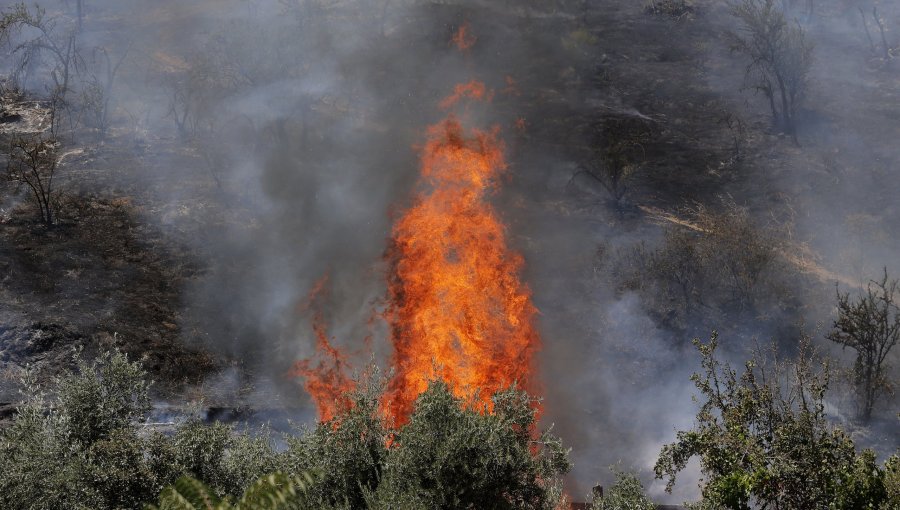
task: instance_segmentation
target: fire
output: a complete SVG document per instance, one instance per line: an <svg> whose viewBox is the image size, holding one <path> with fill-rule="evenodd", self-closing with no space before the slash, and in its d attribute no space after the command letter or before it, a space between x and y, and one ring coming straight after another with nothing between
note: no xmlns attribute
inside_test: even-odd
<svg viewBox="0 0 900 510"><path fill-rule="evenodd" d="M452 43L461 51L467 51L473 47L477 41L477 37L469 31L468 22L464 22L452 36Z"/></svg>
<svg viewBox="0 0 900 510"><path fill-rule="evenodd" d="M456 85L452 94L441 101L439 104L440 109L447 110L455 106L458 102L464 98L479 100L485 100L489 101L493 98L493 93L488 91L483 82L473 80L469 82Z"/></svg>
<svg viewBox="0 0 900 510"><path fill-rule="evenodd" d="M397 426L407 422L414 402L432 380L442 378L457 396L490 413L492 395L514 384L534 390L534 358L540 343L530 291L519 279L524 259L507 246L505 226L487 199L497 189L507 168L498 129L489 131L467 130L453 114L427 129L427 139L420 152L421 191L415 197L412 206L395 222L386 256L389 267L387 306L383 316L390 326L392 375L382 399L385 419ZM351 405L347 394L356 386L346 374L347 358L329 342L320 308L315 311L312 324L317 340L317 364L305 359L295 364L293 374L302 377L318 408L320 419L326 422ZM480 81L457 84L452 94L438 104L442 110L451 109L464 99L490 101L494 94ZM464 23L452 38L459 50L470 49L476 40ZM324 278L314 288L308 301L314 305L326 282ZM507 78L507 88L517 91L513 78ZM524 130L523 119L515 125Z"/></svg>
<svg viewBox="0 0 900 510"><path fill-rule="evenodd" d="M491 409L490 397L496 392L517 382L526 386L533 384L534 356L540 343L534 322L537 311L531 302L530 290L517 279L523 264L522 257L507 247L505 227L485 197L497 188L506 165L497 131L466 133L458 119L451 116L428 130L428 140L421 152L421 175L427 189L417 197L414 204L394 226L388 256L391 267L387 318L391 326L394 352L391 360L395 375L389 383L385 403L386 414L399 425L406 421L416 397L425 390L429 381L439 377L446 381L456 395L484 405L487 410Z"/></svg>
<svg viewBox="0 0 900 510"><path fill-rule="evenodd" d="M301 311L313 310L312 325L316 340L316 364L310 359L301 360L295 363L289 375L303 378L306 391L311 395L316 405L320 421L327 422L351 406L350 394L355 388L355 383L348 375L346 370L349 366L345 355L330 342L323 312L319 303L326 290L328 278L326 275L316 283L303 304L299 307Z"/></svg>

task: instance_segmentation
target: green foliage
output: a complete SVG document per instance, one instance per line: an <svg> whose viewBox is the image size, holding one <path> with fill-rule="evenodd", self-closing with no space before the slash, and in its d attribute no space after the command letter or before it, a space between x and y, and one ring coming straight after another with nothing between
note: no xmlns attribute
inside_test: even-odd
<svg viewBox="0 0 900 510"><path fill-rule="evenodd" d="M881 510L900 510L900 455L895 454L886 461L884 469L884 483L886 495L886 501L881 505Z"/></svg>
<svg viewBox="0 0 900 510"><path fill-rule="evenodd" d="M895 302L895 296L900 286L898 280L890 280L885 268L883 278L877 281L870 281L865 294L853 301L848 294L837 293L838 318L834 321L834 330L827 336L830 340L856 351L857 355L853 369L853 375L858 397L858 417L865 422L870 420L876 403L883 394L892 390L887 375L886 359L889 353L900 340L900 309Z"/></svg>
<svg viewBox="0 0 900 510"><path fill-rule="evenodd" d="M671 490L676 476L692 457L699 457L705 480L701 491L707 504L736 509L749 509L755 506L800 509L833 508L837 509L876 508L885 498L883 472L876 466L873 452L857 453L851 439L840 430L829 425L825 417L823 400L828 384L827 365L816 365L808 351L808 340L802 341L800 357L794 362L766 364L760 355L747 362L742 374L715 358L717 339L714 333L709 344L694 341L702 356L703 374L693 374L692 379L700 392L702 403L694 430L677 432L677 442L664 446L655 467L657 478L668 478L667 490Z"/></svg>
<svg viewBox="0 0 900 510"><path fill-rule="evenodd" d="M616 477L616 482L606 493L599 497L595 497L591 505L592 510L656 510L656 505L646 496L643 486L638 478L634 474L613 469Z"/></svg>
<svg viewBox="0 0 900 510"><path fill-rule="evenodd" d="M163 490L159 498L159 506L147 505L147 510L279 510L311 508L300 503L301 497L312 481L312 477L307 474L293 476L280 473L272 473L253 481L237 502L231 503L230 498L219 498L213 490L197 479L186 476L180 478L172 485Z"/></svg>
<svg viewBox="0 0 900 510"><path fill-rule="evenodd" d="M381 477L381 472L387 452L387 433L379 416L379 406L373 387L356 395L351 409L329 422L319 424L312 430L306 429L297 435L285 438L288 444L282 463L282 469L291 472L316 472L322 474L310 488L307 494L308 500L323 508L332 507L365 508L365 494L375 490Z"/></svg>
<svg viewBox="0 0 900 510"><path fill-rule="evenodd" d="M167 434L141 427L150 406L144 370L120 353L103 353L92 363L77 361L78 371L59 377L49 397L28 375L25 382L25 400L11 426L0 432L0 509L62 508L101 510L139 507L158 498L160 508L422 508L551 508L561 495L560 476L569 466L559 440L548 434L535 439L533 401L523 393L512 389L495 395L492 415L469 409L438 382L420 398L408 426L388 430L382 421L377 387L354 395L353 406L334 420L285 438L286 450L277 452L269 429L237 431L229 425L186 421Z"/></svg>
<svg viewBox="0 0 900 510"><path fill-rule="evenodd" d="M118 508L131 505L155 494L162 485L149 469L144 457L144 444L136 434L131 422L141 418L149 407L148 386L144 381L145 375L140 366L118 353L105 353L92 363L77 361L77 372L65 374L55 381L56 394L49 397L36 382L32 374L27 374L23 382L25 399L12 426L0 433L0 507L12 509L23 508Z"/></svg>
<svg viewBox="0 0 900 510"><path fill-rule="evenodd" d="M74 439L84 444L90 444L105 438L114 430L126 428L134 421L142 419L150 411L149 384L146 380L146 374L139 363L129 361L125 355L120 353L106 352L100 355L96 361L89 363L80 358L76 360L77 371L65 375L56 382L59 407L64 410L69 422L69 427Z"/></svg>
<svg viewBox="0 0 900 510"><path fill-rule="evenodd" d="M409 423L394 436L395 446L389 449L381 483L376 491L374 508L416 507L421 508L515 508L530 509L553 508L556 502L549 496L555 492L552 485L569 467L565 453L555 438L546 434L539 439L533 439L532 433L535 417L531 401L525 393L515 390L501 392L493 397L494 413L484 413L463 406L443 382L433 382L417 401Z"/></svg>

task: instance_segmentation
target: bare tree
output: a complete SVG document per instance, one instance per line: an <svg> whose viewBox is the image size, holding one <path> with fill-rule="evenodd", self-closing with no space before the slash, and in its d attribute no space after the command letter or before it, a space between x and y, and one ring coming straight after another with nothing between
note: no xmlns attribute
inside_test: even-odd
<svg viewBox="0 0 900 510"><path fill-rule="evenodd" d="M19 88L25 88L31 72L40 69L48 69L52 83L49 87L49 95L51 110L51 131L57 134L62 120L61 113L68 112L69 104L68 100L72 79L80 63L76 41L77 27L68 26L66 20L47 15L45 10L39 6L29 9L24 2L19 2L0 13L0 33L4 43L9 43L12 47L10 53L18 58L12 78ZM21 36L21 40L13 40L12 33Z"/></svg>
<svg viewBox="0 0 900 510"><path fill-rule="evenodd" d="M895 301L895 297L900 285L897 279L890 280L886 268L883 277L877 281L870 281L864 294L857 300L851 300L849 294L837 292L838 306L838 317L834 324L834 330L826 337L840 345L856 350L857 356L853 370L854 380L859 399L858 418L865 422L870 421L875 404L885 391L892 390L886 374L886 359L890 351L900 340L900 309Z"/></svg>
<svg viewBox="0 0 900 510"><path fill-rule="evenodd" d="M114 62L110 55L110 50L104 47L97 47L92 51L94 68L81 88L80 101L81 121L97 130L101 139L105 138L106 133L109 126L109 111L116 77L131 48L131 42Z"/></svg>
<svg viewBox="0 0 900 510"><path fill-rule="evenodd" d="M796 144L796 112L806 93L808 77L812 64L813 45L806 37L804 30L797 23L788 23L782 10L775 5L775 0L741 0L731 4L731 11L743 24L742 34L734 36L733 50L746 54L751 59L747 69L747 78L752 81L752 88L763 93L768 100L776 126L791 136Z"/></svg>
<svg viewBox="0 0 900 510"><path fill-rule="evenodd" d="M878 14L877 7L873 6L873 10L872 14L877 26L879 27L882 42L883 54L883 58L888 61L891 57L890 50L885 33L885 29L883 21Z"/></svg>
<svg viewBox="0 0 900 510"><path fill-rule="evenodd" d="M58 142L51 138L44 138L40 136L29 138L20 136L13 139L10 146L7 164L7 180L25 186L30 190L31 196L38 207L41 222L48 226L55 224L58 198L58 192L54 187L54 177L56 172L58 160L57 154Z"/></svg>

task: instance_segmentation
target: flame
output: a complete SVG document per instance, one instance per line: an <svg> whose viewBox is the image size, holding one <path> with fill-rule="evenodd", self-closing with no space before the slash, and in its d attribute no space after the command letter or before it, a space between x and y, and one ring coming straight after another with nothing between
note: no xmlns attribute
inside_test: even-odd
<svg viewBox="0 0 900 510"><path fill-rule="evenodd" d="M295 363L288 375L304 379L304 387L312 397L316 405L320 421L326 422L330 421L352 405L350 394L356 388L353 379L348 376L347 371L350 367L344 354L330 342L323 312L319 303L326 291L327 275L318 280L304 301L299 307L301 311L313 310L312 325L316 340L316 363L311 359L300 360Z"/></svg>
<svg viewBox="0 0 900 510"><path fill-rule="evenodd" d="M469 27L468 22L464 22L453 35L451 41L460 51L468 51L474 46L477 41L477 37L469 31Z"/></svg>
<svg viewBox="0 0 900 510"><path fill-rule="evenodd" d="M439 104L439 108L443 110L447 110L455 106L458 102L464 98L476 100L485 100L490 101L493 97L493 92L489 92L483 82L472 80L472 81L456 85L452 94L444 99Z"/></svg>
<svg viewBox="0 0 900 510"><path fill-rule="evenodd" d="M528 387L533 384L534 358L540 342L533 322L537 311L531 302L530 290L517 279L523 264L523 257L507 248L505 227L485 197L497 187L506 165L497 131L466 133L458 119L451 117L429 128L427 142L421 152L421 176L428 189L417 197L414 204L394 226L388 256L391 267L387 316L392 332L394 378L389 381L385 403L386 415L401 426L408 419L414 401L432 379L443 378L456 395L491 410L490 396L516 382Z"/></svg>
<svg viewBox="0 0 900 510"><path fill-rule="evenodd" d="M507 168L498 129L467 131L453 114L427 129L427 140L420 152L421 192L416 196L412 206L395 222L386 256L389 265L387 306L383 315L390 327L392 374L381 402L386 421L398 427L407 422L414 402L432 380L442 378L454 394L475 408L492 411L491 396L515 383L528 390L535 390L534 359L541 342L534 323L537 311L532 303L530 290L518 278L524 259L507 246L505 226L486 198L499 187L499 182ZM346 356L329 342L321 311L317 308L312 319L317 341L317 363L307 360L296 362L292 374L302 377L318 408L320 419L326 422L351 405L348 395L355 385L345 372L348 367ZM438 104L443 111L454 107L463 99L490 101L494 93L475 80L456 85L452 94ZM476 40L464 23L453 36L453 43L461 50L470 49ZM308 300L313 306L326 283L324 278L313 289ZM506 93L519 94L514 80L508 76ZM525 130L524 118L516 121L518 130Z"/></svg>

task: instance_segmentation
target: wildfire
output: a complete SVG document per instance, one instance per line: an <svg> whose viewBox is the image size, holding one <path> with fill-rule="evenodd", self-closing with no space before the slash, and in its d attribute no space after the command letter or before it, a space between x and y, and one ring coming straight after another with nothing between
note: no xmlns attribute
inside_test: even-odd
<svg viewBox="0 0 900 510"><path fill-rule="evenodd" d="M383 316L390 326L392 376L382 399L385 418L398 426L407 421L415 400L433 379L443 379L456 395L488 412L492 411L491 395L516 383L527 389L534 389L534 357L540 345L530 291L518 278L524 259L507 246L505 226L486 198L497 189L507 167L498 130L467 130L453 114L427 129L426 142L420 151L420 189L411 206L394 224L386 257L389 266L387 306ZM350 405L347 394L355 385L345 373L346 357L329 342L321 312L317 309L312 320L317 340L317 364L307 360L296 363L293 374L304 377L306 387L316 403L321 420L330 420L343 408ZM474 80L456 85L452 94L438 104L442 110L451 109L464 99L490 101L494 95L483 83ZM476 41L464 23L452 38L459 50L469 49ZM311 292L309 300L313 304L326 282L322 279ZM516 90L514 80L507 78L507 88ZM524 130L524 118L516 127Z"/></svg>
<svg viewBox="0 0 900 510"><path fill-rule="evenodd" d="M442 100L439 104L440 109L447 110L455 106L458 102L464 98L479 100L485 100L490 101L493 97L493 93L488 91L484 83L475 80L466 83L458 84L454 87L454 92L449 96Z"/></svg>
<svg viewBox="0 0 900 510"><path fill-rule="evenodd" d="M452 36L452 43L461 51L467 51L473 47L477 41L477 37L469 31L468 22L464 22Z"/></svg>
<svg viewBox="0 0 900 510"><path fill-rule="evenodd" d="M345 355L330 343L324 316L320 304L320 300L326 292L328 277L324 276L316 283L303 304L299 307L302 312L313 310L312 325L316 340L316 363L309 359L302 360L295 363L289 375L303 378L305 390L313 397L321 421L329 421L351 406L349 394L356 388L354 382L345 371L349 367Z"/></svg>
<svg viewBox="0 0 900 510"><path fill-rule="evenodd" d="M540 344L534 324L535 308L531 302L529 289L517 279L524 260L507 247L504 226L485 197L498 186L498 180L506 166L497 132L465 131L457 119L451 116L428 130L428 140L421 152L421 175L428 189L417 197L414 205L394 226L388 256L391 267L387 316L392 332L394 378L389 383L386 398L386 414L400 424L404 423L412 409L413 402L431 380L439 377L446 381L455 394L482 403L490 411L490 395L516 382L527 385L532 383L533 357Z"/></svg>

